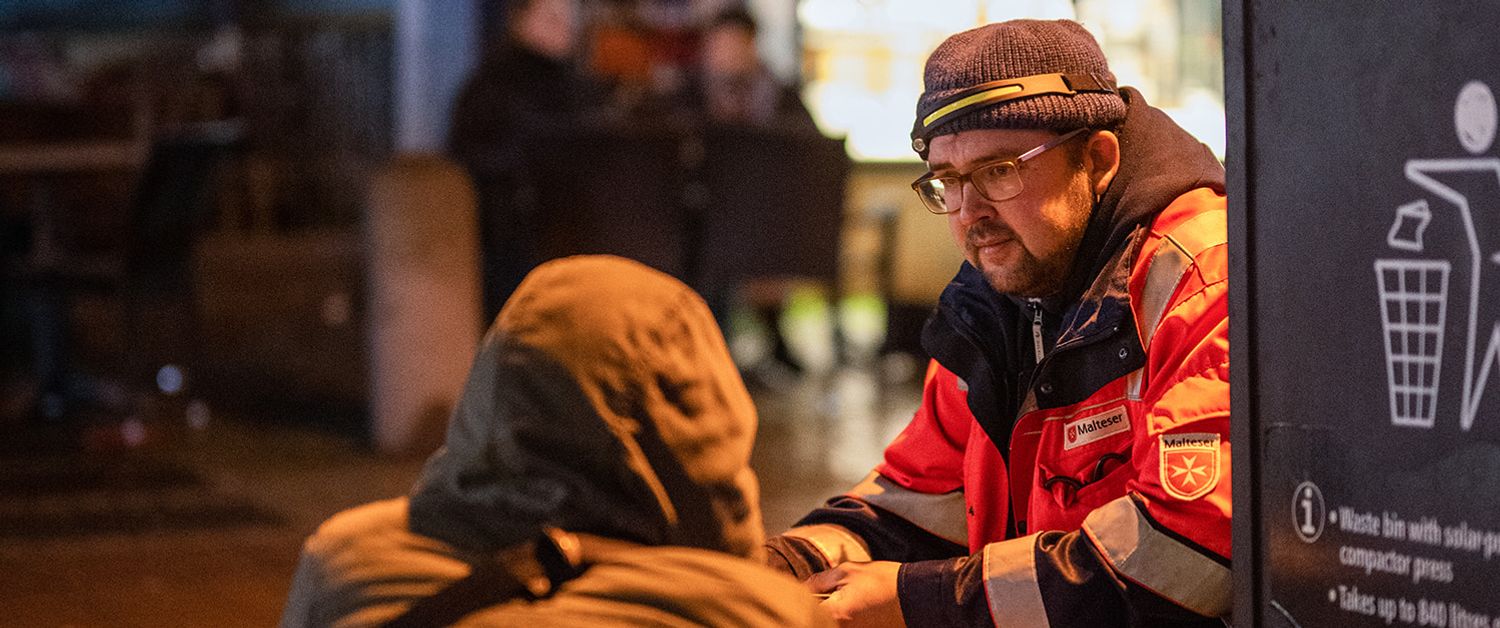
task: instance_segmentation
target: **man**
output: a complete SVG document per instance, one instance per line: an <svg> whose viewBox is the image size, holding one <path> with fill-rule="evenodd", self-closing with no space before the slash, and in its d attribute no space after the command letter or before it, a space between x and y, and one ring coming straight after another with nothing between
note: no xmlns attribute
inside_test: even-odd
<svg viewBox="0 0 1500 628"><path fill-rule="evenodd" d="M539 200L546 192L547 182L537 181L530 171L527 156L536 145L564 134L603 114L604 91L576 69L574 58L580 35L582 10L577 0L515 0L504 4L504 36L469 78L455 101L449 133L449 152L473 177L477 193L482 256L484 317L491 320L528 271L540 261L543 225Z"/></svg>
<svg viewBox="0 0 1500 628"><path fill-rule="evenodd" d="M913 185L931 211L945 215L966 260L924 328L923 345L932 356L920 408L868 479L768 542L770 563L804 577L813 590L833 593L824 604L846 625L1103 626L1218 625L1230 609L1229 395L1223 169L1207 150L1130 88L1117 89L1098 44L1075 22L1016 20L953 35L928 60L912 143L932 171Z"/></svg>
<svg viewBox="0 0 1500 628"><path fill-rule="evenodd" d="M831 623L805 588L758 563L762 537L757 481L747 464L756 426L755 411L705 303L681 282L635 262L608 256L566 258L541 265L523 281L484 340L449 428L445 446L430 459L410 497L365 504L332 517L306 542L282 620L282 626L709 626L823 626Z"/></svg>

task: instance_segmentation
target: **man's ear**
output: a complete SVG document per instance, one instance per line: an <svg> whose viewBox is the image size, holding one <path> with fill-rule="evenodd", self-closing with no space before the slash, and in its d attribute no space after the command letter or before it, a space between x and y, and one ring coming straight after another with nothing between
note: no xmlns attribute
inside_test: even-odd
<svg viewBox="0 0 1500 628"><path fill-rule="evenodd" d="M1092 133L1089 137L1085 149L1085 167L1092 185L1092 191L1096 197L1101 196L1108 188L1119 168L1120 158L1120 146L1118 137L1112 131L1103 130Z"/></svg>

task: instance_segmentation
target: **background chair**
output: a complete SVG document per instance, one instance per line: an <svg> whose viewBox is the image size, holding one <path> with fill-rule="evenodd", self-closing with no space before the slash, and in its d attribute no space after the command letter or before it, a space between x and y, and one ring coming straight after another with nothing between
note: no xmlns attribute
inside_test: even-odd
<svg viewBox="0 0 1500 628"><path fill-rule="evenodd" d="M700 177L708 198L700 215L694 255L698 284L708 291L728 290L751 278L806 277L837 287L845 189L850 166L841 139L830 139L817 134L735 127L711 128L706 136Z"/></svg>
<svg viewBox="0 0 1500 628"><path fill-rule="evenodd" d="M44 256L35 256L21 270L20 283L25 286L31 311L34 375L40 384L40 412L50 420L93 408L127 413L139 392L153 389L171 393L181 393L193 356L196 325L193 313L192 246L196 235L212 220L217 181L223 165L237 150L239 134L236 126L217 124L192 127L154 140L134 190L118 245L103 254L84 254L63 244ZM83 295L107 298L116 309L120 354L99 376L87 374L79 368L73 316L75 301Z"/></svg>
<svg viewBox="0 0 1500 628"><path fill-rule="evenodd" d="M800 356L788 332L785 307L797 285L815 282L829 302L837 302L842 292L840 269L846 185L851 167L841 140L827 138L815 133L741 127L710 127L704 139L703 163L696 173L706 200L694 216L692 252L693 283L709 302L723 326L731 326L729 311L747 305L770 342L768 359L753 360L750 370L765 370L768 379L781 379L773 373L787 369L827 368L840 359L842 344L833 320L793 326L803 329Z"/></svg>
<svg viewBox="0 0 1500 628"><path fill-rule="evenodd" d="M683 206L684 175L679 158L686 137L666 129L605 128L579 131L535 149L530 175L539 195L541 234L540 261L568 255L606 253L634 259L684 280L688 275L688 237Z"/></svg>

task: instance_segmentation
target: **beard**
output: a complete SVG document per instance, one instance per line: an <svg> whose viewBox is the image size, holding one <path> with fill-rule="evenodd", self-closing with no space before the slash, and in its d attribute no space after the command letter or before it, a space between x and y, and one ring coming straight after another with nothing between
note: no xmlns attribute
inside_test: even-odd
<svg viewBox="0 0 1500 628"><path fill-rule="evenodd" d="M1092 213L1093 203L1086 174L1080 169L1062 194L1068 210L1062 223L1054 229L1055 241L1062 243L1054 250L1045 253L1034 250L1038 243L1023 242L1009 226L997 220L986 220L971 226L965 234L964 245L966 257L981 273L992 288L998 292L1024 298L1044 298L1054 295L1062 289L1077 256L1078 248ZM986 263L980 251L983 244L1008 239L1018 248L1015 260L1002 264Z"/></svg>

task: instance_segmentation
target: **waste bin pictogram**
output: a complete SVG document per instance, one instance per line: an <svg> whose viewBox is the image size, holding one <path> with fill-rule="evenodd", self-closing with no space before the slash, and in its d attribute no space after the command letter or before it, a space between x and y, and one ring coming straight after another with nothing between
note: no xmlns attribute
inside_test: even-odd
<svg viewBox="0 0 1500 628"><path fill-rule="evenodd" d="M1451 263L1445 260L1413 259L1379 259L1375 263L1382 309L1382 320L1392 420L1394 424L1418 427L1430 427L1434 424L1445 322L1448 280Z"/></svg>

